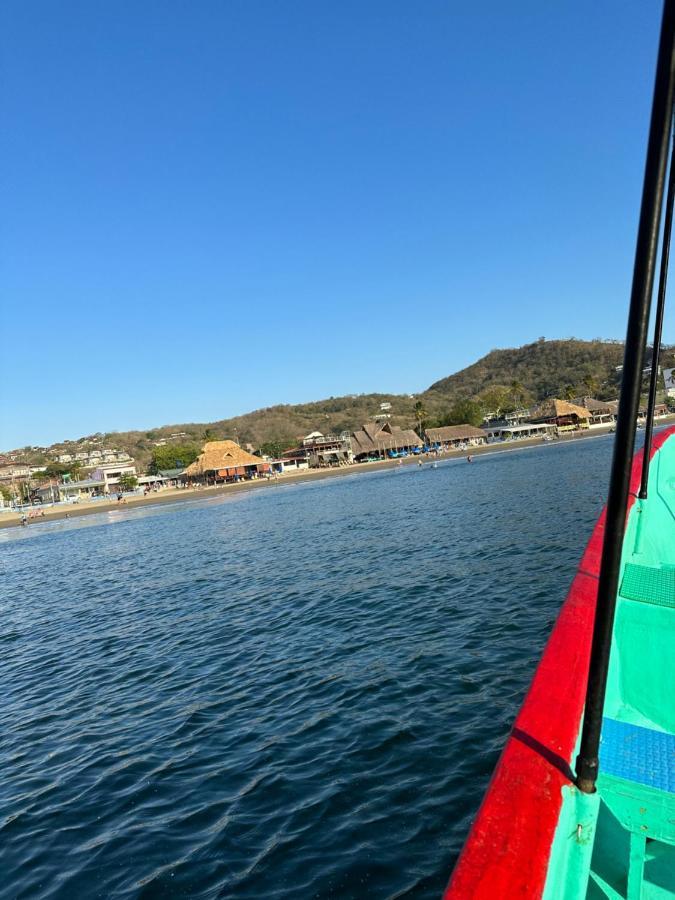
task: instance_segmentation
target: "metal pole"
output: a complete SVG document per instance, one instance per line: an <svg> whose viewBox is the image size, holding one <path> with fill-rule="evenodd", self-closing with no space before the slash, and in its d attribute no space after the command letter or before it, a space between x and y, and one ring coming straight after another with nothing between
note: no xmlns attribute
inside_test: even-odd
<svg viewBox="0 0 675 900"><path fill-rule="evenodd" d="M602 555L580 750L576 763L576 784L583 793L594 793L598 771L598 755L626 514L645 346L653 285L671 120L675 74L675 0L665 0L661 29L634 267L624 360L622 384L606 514Z"/></svg>
<svg viewBox="0 0 675 900"><path fill-rule="evenodd" d="M653 432L659 364L659 356L661 344L667 282L673 214L673 207L675 200L675 140L672 141L663 237L654 331L653 348L644 443L641 481L639 499L647 499L648 491L649 469Z"/></svg>

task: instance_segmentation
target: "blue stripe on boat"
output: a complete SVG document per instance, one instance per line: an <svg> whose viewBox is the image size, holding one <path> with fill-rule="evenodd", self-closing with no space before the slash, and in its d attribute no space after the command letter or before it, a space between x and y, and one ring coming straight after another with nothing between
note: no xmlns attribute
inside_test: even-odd
<svg viewBox="0 0 675 900"><path fill-rule="evenodd" d="M600 765L601 771L630 781L648 785L666 792L675 793L675 735L674 735L604 717L600 750Z"/></svg>

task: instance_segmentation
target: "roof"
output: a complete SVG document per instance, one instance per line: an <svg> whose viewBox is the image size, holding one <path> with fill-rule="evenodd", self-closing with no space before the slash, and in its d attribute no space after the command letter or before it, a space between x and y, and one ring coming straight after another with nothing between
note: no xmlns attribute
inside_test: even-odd
<svg viewBox="0 0 675 900"><path fill-rule="evenodd" d="M178 477L185 472L185 467L178 467L180 468L175 468L163 470L159 470L158 474L164 478L170 479Z"/></svg>
<svg viewBox="0 0 675 900"><path fill-rule="evenodd" d="M424 444L412 429L403 429L398 426L393 426L389 424L367 423L362 429L352 433L351 437L353 454L357 456L373 452L377 453L383 450L393 450L408 447L420 447Z"/></svg>
<svg viewBox="0 0 675 900"><path fill-rule="evenodd" d="M201 455L184 470L186 475L194 476L217 470L237 467L259 465L263 463L260 457L256 457L244 450L233 441L229 440L208 442L204 445Z"/></svg>
<svg viewBox="0 0 675 900"><path fill-rule="evenodd" d="M73 481L58 484L57 487L59 491L66 492L70 490L75 490L95 488L105 486L104 480L88 479L87 480Z"/></svg>
<svg viewBox="0 0 675 900"><path fill-rule="evenodd" d="M128 460L114 461L96 462L93 467L96 471L107 472L122 470L135 469L134 460L130 459Z"/></svg>
<svg viewBox="0 0 675 900"><path fill-rule="evenodd" d="M434 443L477 438L485 438L485 431L477 427L466 424L456 425L425 429L425 434L428 440Z"/></svg>
<svg viewBox="0 0 675 900"><path fill-rule="evenodd" d="M518 433L536 430L545 430L555 428L555 425L551 423L527 423L525 424L513 425L505 424L489 426L486 426L487 433L501 432Z"/></svg>
<svg viewBox="0 0 675 900"><path fill-rule="evenodd" d="M580 419L589 419L590 415L589 410L564 400L553 398L546 401L533 411L533 418L556 418L568 416L575 416Z"/></svg>
<svg viewBox="0 0 675 900"><path fill-rule="evenodd" d="M616 413L618 409L618 401L600 401L590 397L586 397L581 400L581 404L588 410L593 413Z"/></svg>

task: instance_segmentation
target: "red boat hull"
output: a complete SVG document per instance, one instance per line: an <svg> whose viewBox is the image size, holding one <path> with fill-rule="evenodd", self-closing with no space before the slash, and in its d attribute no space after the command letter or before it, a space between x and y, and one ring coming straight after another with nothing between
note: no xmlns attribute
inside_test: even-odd
<svg viewBox="0 0 675 900"><path fill-rule="evenodd" d="M584 702L605 520L604 510L593 531L527 694L506 744L444 896L448 900L528 898L541 898L546 881L551 847L561 808L563 786L571 784L570 762L578 735ZM641 450L633 459L629 510L639 489L642 455ZM655 436L651 450L652 456L675 430L672 426Z"/></svg>

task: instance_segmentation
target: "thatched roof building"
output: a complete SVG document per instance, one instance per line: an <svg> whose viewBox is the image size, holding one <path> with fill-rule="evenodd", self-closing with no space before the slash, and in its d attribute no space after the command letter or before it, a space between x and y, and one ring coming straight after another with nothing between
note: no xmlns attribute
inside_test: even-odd
<svg viewBox="0 0 675 900"><path fill-rule="evenodd" d="M475 443L484 443L486 439L486 434L482 429L466 424L461 424L434 428L430 428L425 430L426 439L429 444L454 444L469 441Z"/></svg>
<svg viewBox="0 0 675 900"><path fill-rule="evenodd" d="M594 415L599 414L609 414L616 415L618 412L618 401L600 401L590 397L584 397L579 405L581 405Z"/></svg>
<svg viewBox="0 0 675 900"><path fill-rule="evenodd" d="M586 408L566 401L555 398L548 400L532 411L531 422L552 422L560 427L569 426L576 426L587 427L592 414Z"/></svg>
<svg viewBox="0 0 675 900"><path fill-rule="evenodd" d="M269 469L269 465L265 463L259 458L242 449L238 444L230 440L207 442L204 446L201 454L185 471L185 475L192 477L200 477L210 475L225 478L236 475L241 476L246 476L258 471L264 471Z"/></svg>
<svg viewBox="0 0 675 900"><path fill-rule="evenodd" d="M361 458L371 455L380 455L388 451L398 452L424 446L417 434L411 429L403 429L387 422L383 424L379 423L368 423L359 430L352 433L351 438L352 452L355 459Z"/></svg>
<svg viewBox="0 0 675 900"><path fill-rule="evenodd" d="M582 406L589 411L591 424L605 424L610 423L616 420L618 412L618 401L600 401L590 397L584 397L573 400L574 404Z"/></svg>

